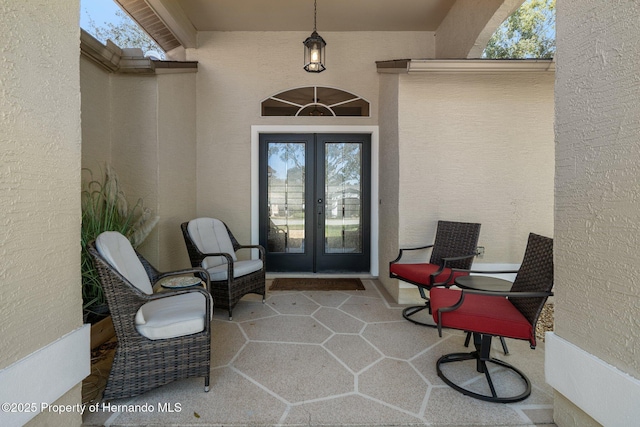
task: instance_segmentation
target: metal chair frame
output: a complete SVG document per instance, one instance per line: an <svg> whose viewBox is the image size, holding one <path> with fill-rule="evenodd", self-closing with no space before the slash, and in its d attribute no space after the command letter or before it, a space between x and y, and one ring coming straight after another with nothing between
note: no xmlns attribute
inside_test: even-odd
<svg viewBox="0 0 640 427"><path fill-rule="evenodd" d="M394 278L417 286L421 297L425 301L424 305L419 305L406 307L402 312L403 317L413 323L424 326L435 327L435 324L421 322L410 317L427 308L431 314L429 298L424 291L437 286L448 287L453 285L454 269L461 271L469 270L477 253L477 247L481 224L473 223L446 221L437 222L436 236L433 244L417 247L400 249L397 257L389 263L389 278ZM392 272L393 265L400 262L405 252L410 251L427 250L431 249L431 255L428 264L436 265L440 267L421 282L415 281ZM437 282L436 278L446 272L450 272L444 281Z"/></svg>
<svg viewBox="0 0 640 427"><path fill-rule="evenodd" d="M490 357L491 341L494 336L502 338L509 335L500 335L483 332L483 325L476 325L475 330L471 327L462 329L473 334L475 351L468 353L454 353L445 355L439 358L436 364L438 376L448 385L461 393L480 400L501 403L509 403L521 401L527 398L531 392L531 383L524 373L508 363L494 358ZM528 338L532 349L536 347L535 331L537 322L548 297L553 295L553 239L530 233L523 262L510 292L505 292L470 290L462 289L457 302L451 306L438 308L434 315L440 337L446 318L446 313L453 313L463 306L466 295L480 295L499 298L507 298L531 325L533 336ZM491 391L491 395L478 393L455 383L445 375L441 368L443 364L467 361L475 359L477 372L483 373ZM498 396L486 363L491 363L512 371L520 377L524 385L524 392L513 396ZM516 336L510 338L524 339Z"/></svg>

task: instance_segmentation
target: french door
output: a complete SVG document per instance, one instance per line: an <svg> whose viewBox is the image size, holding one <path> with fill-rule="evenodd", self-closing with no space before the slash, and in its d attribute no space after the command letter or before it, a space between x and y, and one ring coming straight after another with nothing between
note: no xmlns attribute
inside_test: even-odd
<svg viewBox="0 0 640 427"><path fill-rule="evenodd" d="M371 147L369 134L260 134L260 159L259 240L266 250L267 270L273 272L353 273L370 271L370 179Z"/></svg>

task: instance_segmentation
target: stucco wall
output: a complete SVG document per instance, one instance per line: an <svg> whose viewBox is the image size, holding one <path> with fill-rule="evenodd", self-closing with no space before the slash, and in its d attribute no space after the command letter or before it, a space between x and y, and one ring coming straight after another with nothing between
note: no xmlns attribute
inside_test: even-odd
<svg viewBox="0 0 640 427"><path fill-rule="evenodd" d="M640 202L639 198L640 166L640 87L638 83L638 64L640 60L640 30L637 25L640 15L640 5L636 2L619 2L614 9L608 1L587 0L576 2L557 2L558 52L556 92L556 125L557 139L556 162L556 295L557 307L555 311L556 334L635 378L640 378L640 331L637 320L640 309Z"/></svg>
<svg viewBox="0 0 640 427"><path fill-rule="evenodd" d="M379 114L380 140L385 142L380 147L380 155L382 167L380 168L379 191L380 200L379 223L380 234L379 243L379 263L381 271L380 278L392 297L397 301L399 297L399 289L396 281L388 279L388 263L397 257L399 245L398 237L399 211L398 207L399 185L399 129L398 125L399 99L399 74L380 74Z"/></svg>
<svg viewBox="0 0 640 427"><path fill-rule="evenodd" d="M455 59L466 58L479 58L485 46L479 46L485 44L496 29L510 14L522 4L523 0L468 0L464 1L456 1L436 32L436 42L435 59L451 58ZM471 51L476 55L470 55Z"/></svg>
<svg viewBox="0 0 640 427"><path fill-rule="evenodd" d="M0 182L0 216L3 230L0 234L0 334L2 341L0 348L0 370L76 329L82 325L80 274L80 140L79 49L79 8L77 0L51 2L2 2L0 17L0 26L3 30L2 57L0 68ZM80 425L79 413L60 417L69 425ZM68 398L76 402L81 401L77 387Z"/></svg>
<svg viewBox="0 0 640 427"><path fill-rule="evenodd" d="M554 77L552 73L508 73L486 74L464 73L450 74L426 73L399 76L399 131L399 232L398 240L401 247L410 247L432 242L435 235L436 223L439 219L482 223L479 245L486 247L485 257L476 262L491 263L521 263L529 232L553 236L554 136L553 131L554 100L553 95ZM381 263L380 277L387 281L388 265Z"/></svg>
<svg viewBox="0 0 640 427"><path fill-rule="evenodd" d="M181 223L195 218L196 204L196 74L191 73L181 74L165 74L157 76L158 92L158 183L159 189L157 211L160 216L160 221L158 229L159 265L163 270L172 270L189 267L189 260L180 228Z"/></svg>
<svg viewBox="0 0 640 427"><path fill-rule="evenodd" d="M4 367L81 325L82 318L79 280L79 220L80 102L79 96L77 11L71 2L42 6L47 10L41 10L30 4L15 5L10 12L0 14L0 21L10 40L5 46L2 69L3 95L0 99L2 126L2 150L0 166L2 170L2 201L0 205L5 231L1 236L2 264L0 327L3 343L0 352L0 367ZM53 23L50 17L55 17L61 23ZM55 40L56 47L47 44Z"/></svg>
<svg viewBox="0 0 640 427"><path fill-rule="evenodd" d="M160 270L184 269L190 265L179 226L183 222L195 217L195 202L196 119L195 106L196 100L195 73L175 73L144 75L110 73L85 58L81 63L82 109L82 130L83 134L82 165L91 169L98 175L103 173L105 163L110 163L116 171L128 200L133 204L141 197L145 205L161 218L159 223L139 249Z"/></svg>
<svg viewBox="0 0 640 427"><path fill-rule="evenodd" d="M111 99L110 76L109 72L83 56L81 56L80 63L82 134L82 167L90 169L93 174L99 175L104 171L105 163L111 162L111 132L112 128L111 117Z"/></svg>
<svg viewBox="0 0 640 427"><path fill-rule="evenodd" d="M433 55L433 34L408 32L396 33L375 32L321 33L327 42L327 70L318 74L303 71L303 40L310 34L299 32L205 32L198 35L198 50L187 50L187 59L200 62L197 77L197 106L198 174L197 211L199 216L214 216L226 221L240 242L250 242L250 178L251 174L250 153L250 125L377 125L378 76L374 61L397 58L428 57ZM336 87L356 94L371 102L372 118L291 117L260 117L260 103L264 99L285 89L314 85Z"/></svg>
<svg viewBox="0 0 640 427"><path fill-rule="evenodd" d="M142 198L145 206L149 207L157 214L158 199L160 190L158 183L158 119L157 115L158 95L156 76L143 76L124 74L113 74L111 80L112 164L116 171L123 189L130 202L134 203L138 198ZM159 266L158 228L155 228L139 249L153 265Z"/></svg>

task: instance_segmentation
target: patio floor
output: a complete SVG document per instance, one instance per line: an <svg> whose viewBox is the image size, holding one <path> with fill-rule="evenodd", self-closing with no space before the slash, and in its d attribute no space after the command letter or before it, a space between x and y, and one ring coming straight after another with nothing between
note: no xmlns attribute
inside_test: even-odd
<svg viewBox="0 0 640 427"><path fill-rule="evenodd" d="M544 381L544 343L540 342L536 350L530 350L527 341L506 340L511 354L504 356L496 339L494 356L506 360L526 373L532 383L533 392L527 400L513 404L488 403L464 396L445 385L436 373L435 362L442 354L464 351L464 333L457 331L445 331L440 339L435 329L415 325L403 319L401 313L403 307L389 302L380 283L375 280L363 280L366 291L286 292L270 292L264 305L252 295L243 299L234 310L234 321L228 321L224 310L217 310L212 326L212 372L210 393L203 392L204 380L199 378L178 381L134 398L111 401L111 405L142 405L130 412L106 411L85 413L84 425L129 426L149 425L248 426L392 426L408 425L451 426L474 425L508 426L523 425L553 425L553 391ZM456 367L450 375L482 388L477 372ZM495 372L494 377L511 388L510 374Z"/></svg>

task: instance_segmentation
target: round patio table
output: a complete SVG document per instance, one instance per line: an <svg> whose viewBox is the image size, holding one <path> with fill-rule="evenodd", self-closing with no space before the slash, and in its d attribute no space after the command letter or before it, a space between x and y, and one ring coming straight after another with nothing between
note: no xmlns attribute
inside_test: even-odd
<svg viewBox="0 0 640 427"><path fill-rule="evenodd" d="M463 289L469 289L485 291L509 292L513 284L512 282L507 280L488 276L469 275L467 276L460 276L455 279L455 285Z"/></svg>

